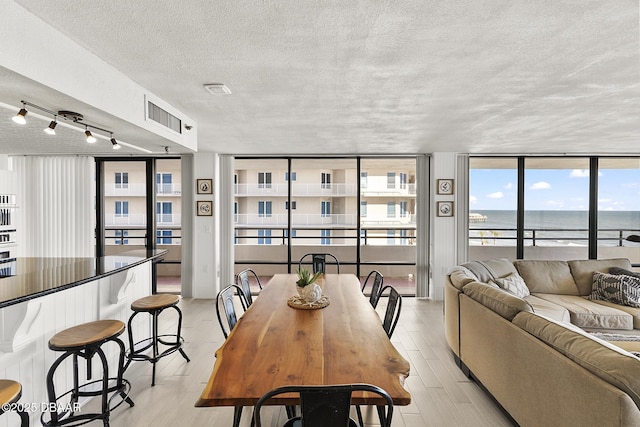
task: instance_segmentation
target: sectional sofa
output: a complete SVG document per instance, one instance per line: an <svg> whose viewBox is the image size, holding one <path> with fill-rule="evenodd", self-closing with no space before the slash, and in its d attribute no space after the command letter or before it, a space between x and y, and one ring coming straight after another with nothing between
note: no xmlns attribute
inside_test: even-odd
<svg viewBox="0 0 640 427"><path fill-rule="evenodd" d="M631 352L640 349L640 343L636 340L640 335L640 308L632 307L634 298L624 299L618 290L633 289L638 279L633 280L630 262L625 259L566 261L498 260L474 261L456 267L448 274L445 282L444 317L446 339L460 368L484 387L519 426L640 426L640 359ZM599 337L594 333L607 333Z"/></svg>

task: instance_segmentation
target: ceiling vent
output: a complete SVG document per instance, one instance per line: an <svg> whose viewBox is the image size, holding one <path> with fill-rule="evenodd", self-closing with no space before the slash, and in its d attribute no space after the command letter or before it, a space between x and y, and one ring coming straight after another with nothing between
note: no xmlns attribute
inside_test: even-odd
<svg viewBox="0 0 640 427"><path fill-rule="evenodd" d="M169 113L165 110L159 107L152 102L147 100L148 106L147 110L148 114L148 119L149 119L178 133L181 133L182 127L181 120L175 116Z"/></svg>
<svg viewBox="0 0 640 427"><path fill-rule="evenodd" d="M219 96L231 94L232 93L230 89L223 84L221 83L213 83L211 84L205 84L204 86L207 91L213 95Z"/></svg>

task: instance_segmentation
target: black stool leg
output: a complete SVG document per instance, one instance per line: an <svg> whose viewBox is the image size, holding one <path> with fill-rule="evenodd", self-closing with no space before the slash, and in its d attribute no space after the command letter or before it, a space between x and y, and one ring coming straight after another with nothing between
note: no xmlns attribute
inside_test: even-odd
<svg viewBox="0 0 640 427"><path fill-rule="evenodd" d="M27 412L21 411L17 411L17 412L21 419L21 427L29 427L29 416Z"/></svg>
<svg viewBox="0 0 640 427"><path fill-rule="evenodd" d="M120 390L119 394L123 399L125 401L132 407L134 406L134 403L130 397L126 394L124 390L124 386L123 375L126 368L124 363L125 353L125 347L123 342L118 338L113 339L118 345L120 349L119 356L118 370L117 381L117 385Z"/></svg>
<svg viewBox="0 0 640 427"><path fill-rule="evenodd" d="M174 304L173 308L177 311L178 315L178 321L176 339L176 345L180 345L181 335L182 313L178 306L177 308ZM180 346L179 351L184 358L185 358L187 362L191 362L189 358L181 347Z"/></svg>

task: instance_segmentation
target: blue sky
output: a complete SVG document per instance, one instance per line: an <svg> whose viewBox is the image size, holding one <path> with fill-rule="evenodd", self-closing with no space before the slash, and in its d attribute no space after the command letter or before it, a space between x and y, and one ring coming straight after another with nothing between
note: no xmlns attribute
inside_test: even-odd
<svg viewBox="0 0 640 427"><path fill-rule="evenodd" d="M589 183L588 170L576 169L526 169L525 174L525 210L588 210L588 191ZM517 171L513 169L470 169L470 211L479 210L516 210L517 186ZM640 169L605 169L600 171L599 182L599 210L630 211L640 211Z"/></svg>

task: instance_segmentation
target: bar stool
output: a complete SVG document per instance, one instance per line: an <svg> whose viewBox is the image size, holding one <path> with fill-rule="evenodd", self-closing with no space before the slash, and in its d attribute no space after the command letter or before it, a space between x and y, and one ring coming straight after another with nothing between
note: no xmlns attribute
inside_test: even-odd
<svg viewBox="0 0 640 427"><path fill-rule="evenodd" d="M129 351L127 355L128 360L125 366L125 370L132 361L148 361L152 363L152 381L151 385L155 386L155 380L156 364L159 359L176 351L180 352L188 363L190 360L182 348L184 341L181 335L182 312L177 306L179 299L178 295L166 294L158 294L144 297L134 301L131 305L133 312L128 322ZM134 317L141 313L149 313L152 317L152 336L133 343L133 331L132 324ZM178 313L178 321L176 334L158 334L158 318L161 312L172 307ZM169 347L160 352L159 350L159 343ZM150 348L152 349L152 355L142 354ZM164 338L174 338L175 341L162 339Z"/></svg>
<svg viewBox="0 0 640 427"><path fill-rule="evenodd" d="M71 327L56 334L49 340L48 347L54 351L61 351L65 353L57 358L48 371L46 382L49 402L49 408L41 415L41 421L44 426L75 426L85 424L91 421L102 419L105 427L109 426L109 413L125 401L132 407L135 403L129 398L130 382L123 378L125 349L124 344L118 337L124 332L125 324L118 320L98 320ZM73 360L73 388L57 397L54 382L54 375L57 368L71 355ZM87 362L87 380L91 380L91 360L96 353L102 362L102 378L79 385L78 364L78 358L82 356ZM114 341L119 347L119 353L116 377L110 378L108 362L101 345ZM76 413L79 408L79 397L101 396L101 413ZM115 381L114 385L109 385L110 381ZM49 413L49 421L44 420ZM65 397L70 394L68 402Z"/></svg>
<svg viewBox="0 0 640 427"><path fill-rule="evenodd" d="M22 392L21 384L15 381L3 379L4 380L0 380L0 415L4 414L7 410L15 412L21 417L21 427L29 427L29 417L27 412L17 403L21 396Z"/></svg>

